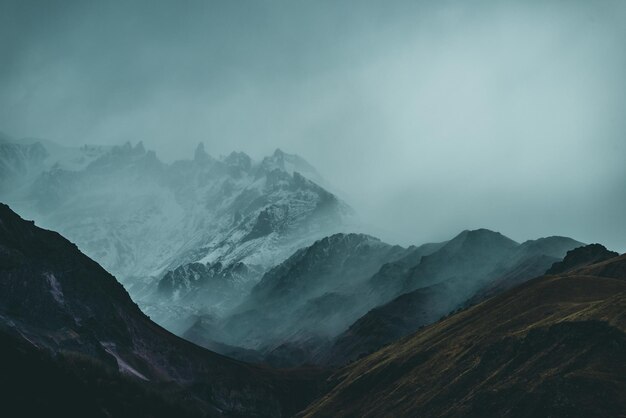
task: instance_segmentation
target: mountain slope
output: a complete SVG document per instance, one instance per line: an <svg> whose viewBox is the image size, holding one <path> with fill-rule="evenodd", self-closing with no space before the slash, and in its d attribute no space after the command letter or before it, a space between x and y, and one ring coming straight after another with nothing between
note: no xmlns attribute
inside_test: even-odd
<svg viewBox="0 0 626 418"><path fill-rule="evenodd" d="M555 263L547 270L546 274L558 274L563 273L577 269L577 268L597 263L610 259L619 255L617 252L607 250L605 247L599 244L591 244L587 246L577 248L567 252L567 253L563 260Z"/></svg>
<svg viewBox="0 0 626 418"><path fill-rule="evenodd" d="M58 416L69 417L120 417L124 416L143 417L199 417L208 415L201 406L189 401L179 392L163 386L149 385L113 371L105 365L86 357L66 352L54 355L42 351L23 338L16 338L0 330L0 367L2 374L0 381L0 393L2 393L3 411L10 411L17 416L26 417Z"/></svg>
<svg viewBox="0 0 626 418"><path fill-rule="evenodd" d="M168 383L188 392L186 396L209 412L223 411L228 414L268 416L283 416L302 408L316 390L319 371L282 372L247 365L205 350L176 337L152 322L139 309L119 283L95 262L79 252L76 246L56 233L35 227L32 222L24 221L5 205L0 206L0 331L16 341L16 347L26 342L39 351L53 355L65 353L85 358L112 371L117 371L147 385Z"/></svg>
<svg viewBox="0 0 626 418"><path fill-rule="evenodd" d="M385 304L370 310L336 338L328 352L324 354L323 363L327 364L342 365L371 353L392 342L413 332L426 325L433 323L465 300L454 292L454 287L444 282L409 292L402 295Z"/></svg>
<svg viewBox="0 0 626 418"><path fill-rule="evenodd" d="M377 239L363 234L336 234L317 241L311 246L300 249L285 261L267 272L233 314L217 324L217 329L205 329L206 334L211 335L209 339L232 345L253 349L270 350L279 345L296 342L302 339L319 339L316 344L339 333L351 322L371 307L365 285L367 280L384 264L406 255L406 249L384 243ZM197 326L193 334L198 335Z"/></svg>
<svg viewBox="0 0 626 418"><path fill-rule="evenodd" d="M425 286L402 294L366 313L336 338L329 351L325 354L323 363L344 364L405 336L463 306L480 302L488 297L496 295L525 281L541 275L556 261L563 257L567 251L582 244L566 237L551 237L528 241L520 245L499 234L486 230L463 232L452 240L445 243L427 257L422 258L413 266L408 268L404 261L389 264L370 280L376 284L384 280L390 288L402 282L429 283Z"/></svg>
<svg viewBox="0 0 626 418"><path fill-rule="evenodd" d="M288 303L321 295L330 291L348 290L368 278L379 269L381 265L405 255L405 248L390 245L370 236L359 234L337 234L318 241L309 247L300 250L283 263L269 271L251 292L249 304L260 306L272 304L281 301Z"/></svg>
<svg viewBox="0 0 626 418"><path fill-rule="evenodd" d="M397 282L410 274L411 270L415 268L422 261L422 257L430 255L441 249L448 242L440 243L429 243L418 246L409 249L406 255L398 259L385 264L369 279L370 285L374 285L376 291L382 294L390 294L396 291L399 285ZM392 289L380 292L381 288L385 289L390 286Z"/></svg>
<svg viewBox="0 0 626 418"><path fill-rule="evenodd" d="M475 304L487 298L503 292L532 278L543 275L554 263L563 259L569 251L579 248L586 248L583 243L566 237L552 236L533 240L529 240L521 244L515 251L502 270L482 288L477 291L468 302L468 304Z"/></svg>
<svg viewBox="0 0 626 418"><path fill-rule="evenodd" d="M277 366L291 366L309 363L320 364L344 364L413 332L468 303L474 303L541 274L570 249L582 243L563 237L550 237L518 244L498 233L482 229L463 232L450 241L405 249L390 246L370 237L352 234L328 237L298 251L286 261L267 273L234 314L221 321L211 318L200 318L183 336L206 347L214 347L217 342L261 351L256 355ZM238 355L231 348L223 353ZM250 358L248 352L243 351L244 359Z"/></svg>
<svg viewBox="0 0 626 418"><path fill-rule="evenodd" d="M309 406L302 416L356 416L369 417L392 416L463 416L472 417L505 416L517 417L536 416L623 416L626 412L626 318L626 255L558 276L543 276L449 317L391 345L339 371L330 382L334 387L331 392Z"/></svg>
<svg viewBox="0 0 626 418"><path fill-rule="evenodd" d="M503 263L510 258L519 244L499 233L485 229L471 230L465 230L430 254L422 256L420 261L401 276L388 280L383 276L377 275L373 277L370 282L375 291L385 296L386 301L404 293L441 282L461 278L471 287L478 286L484 283L489 275Z"/></svg>
<svg viewBox="0 0 626 418"><path fill-rule="evenodd" d="M108 152L111 147L97 146L85 146L78 148L69 148L61 146L49 141L34 139L25 139L17 141L5 135L0 134L0 192L4 196L14 197L43 173L58 170L81 170L91 162Z"/></svg>

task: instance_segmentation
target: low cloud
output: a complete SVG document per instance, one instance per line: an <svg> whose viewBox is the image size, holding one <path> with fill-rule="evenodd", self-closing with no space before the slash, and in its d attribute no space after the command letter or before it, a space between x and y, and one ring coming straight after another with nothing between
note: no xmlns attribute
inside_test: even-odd
<svg viewBox="0 0 626 418"><path fill-rule="evenodd" d="M304 156L329 179L382 239L406 244L446 238L461 229L481 227L493 228L518 240L559 233L625 251L626 221L625 123L622 116L626 94L625 7L619 2L451 2L268 2L82 2L7 1L0 8L0 52L4 60L0 70L0 130L16 136L45 137L65 144L143 142L165 160L190 156L199 141L215 156L241 149L258 158L278 147Z"/></svg>

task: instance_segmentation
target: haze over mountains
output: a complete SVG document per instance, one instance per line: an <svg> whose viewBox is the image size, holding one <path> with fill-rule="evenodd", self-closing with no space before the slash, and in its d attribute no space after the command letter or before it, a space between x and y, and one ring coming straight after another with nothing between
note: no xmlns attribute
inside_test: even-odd
<svg viewBox="0 0 626 418"><path fill-rule="evenodd" d="M532 416L577 417L623 416L626 408L626 324L624 313L626 306L626 256L617 257L603 250L606 261L583 267L585 259L593 263L593 259L580 254L589 251L584 249L570 256L581 261L580 268L553 276L549 275L534 279L512 290L444 319L365 358L337 372L331 379L333 389L298 415L303 417L350 416L374 417L389 416L496 417L501 416L528 417Z"/></svg>
<svg viewBox="0 0 626 418"><path fill-rule="evenodd" d="M209 156L199 144L193 159L164 164L140 143L132 146L65 148L46 141L14 141L4 138L0 144L0 171L4 174L0 197L43 226L60 231L78 244L82 250L120 278L135 299L164 322L169 321L172 306L185 306L185 313L222 311L230 307L257 282L263 272L302 246L343 228L352 219L352 210L338 198L310 179L323 183L320 175L302 158L279 151L255 163L243 152L216 159ZM159 306L164 301L167 308Z"/></svg>
<svg viewBox="0 0 626 418"><path fill-rule="evenodd" d="M183 416L288 416L298 413L314 416L382 415L363 398L367 392L384 404L392 401L398 416L420 414L484 416L485 409L516 415L521 411L567 413L580 404L585 411L619 411L622 407L616 394L625 384L616 371L606 372L612 358L623 358L623 329L614 308L621 303L619 281L625 278L621 257L599 244L587 245L569 237L551 236L520 243L489 229L465 230L443 242L402 247L356 231L354 210L326 188L332 187L303 158L278 151L256 163L242 152L214 159L199 145L192 159L165 164L139 143L133 146L65 148L46 141L3 139L0 143L0 197L35 219L38 226L55 227L75 240L76 245L21 218L5 205L0 208L0 318L7 355L20 359L9 371L15 379L38 379L33 363L53 377L83 388L85 400L75 411L140 411L148 402L156 408L153 416L175 411ZM570 371L604 373L600 378L581 377L583 387L597 378L608 394L608 406L595 409L590 396L579 396L578 383L557 390L551 377L529 384L532 371L552 367L560 380ZM380 385L393 385L401 394L415 389L410 381L464 372L477 377L449 384L430 378L432 388L445 386L441 393L426 391L422 396L396 399ZM504 405L483 391L524 391L528 394ZM484 375L505 366L513 369L499 380L480 387ZM616 341L616 347L576 343L587 333L602 341ZM473 369L474 359L490 358L500 346L505 352L490 365ZM513 355L519 350L541 356L541 366L527 365L528 358ZM450 373L437 369L443 361L434 350L454 359ZM569 368L558 360L568 352L580 360ZM563 389L567 405L558 405L547 399ZM126 387L125 394L101 389L103 380L113 388ZM36 397L57 406L39 387ZM567 289L568 278L575 277L576 289ZM553 317L543 323L537 309ZM102 267L115 271L123 286ZM27 378L18 378L21 369L27 370ZM521 317L511 325L503 319ZM370 378L369 368L381 371ZM471 335L482 337L470 345Z"/></svg>
<svg viewBox="0 0 626 418"><path fill-rule="evenodd" d="M302 158L279 151L255 163L244 152L216 159L208 155L200 143L191 159L165 164L140 144L109 147L64 148L48 141L2 139L2 171L7 174L2 197L44 226L63 232L83 250L117 276L146 313L169 330L210 348L241 359L287 366L310 364L343 364L430 323L457 308L539 275L581 243L568 238L550 237L521 244L490 230L464 231L449 241L405 248L383 242L369 235L335 232L354 228L352 208L317 183L328 183Z"/></svg>
<svg viewBox="0 0 626 418"><path fill-rule="evenodd" d="M41 229L0 205L0 335L2 350L4 407L20 409L25 416L51 414L69 416L93 415L114 416L290 416L300 411L300 416L381 416L391 412L397 416L431 415L444 416L618 416L626 410L623 395L626 385L626 328L623 315L626 292L626 260L596 245L570 250L562 263L555 263L553 268L566 271L555 276L540 277L440 321L338 371L328 381L324 370L307 369L277 370L245 364L202 349L172 335L148 319L114 278L57 233ZM61 384L68 390L60 391L53 386Z"/></svg>
<svg viewBox="0 0 626 418"><path fill-rule="evenodd" d="M279 364L292 366L310 363L327 364L343 364L427 325L476 298L482 298L483 293L495 286L501 291L542 274L555 262L561 260L568 251L584 244L568 238L552 237L518 244L498 233L483 229L474 231L464 231L449 241L405 249L388 245L365 235L333 235L299 251L283 263L266 273L234 312L219 321L201 320L187 336L194 341L219 350L213 343L218 342L260 351L273 360L280 353Z"/></svg>
<svg viewBox="0 0 626 418"><path fill-rule="evenodd" d="M286 418L290 417L483 418L626 418L626 117L626 1L335 1L0 0L0 418Z"/></svg>

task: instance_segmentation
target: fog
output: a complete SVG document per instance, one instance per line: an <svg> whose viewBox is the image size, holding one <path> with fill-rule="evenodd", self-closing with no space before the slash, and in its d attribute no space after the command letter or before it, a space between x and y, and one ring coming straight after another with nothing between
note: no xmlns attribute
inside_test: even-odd
<svg viewBox="0 0 626 418"><path fill-rule="evenodd" d="M304 156L360 215L373 234L393 243L417 243L446 239L463 229L485 227L519 240L557 234L626 251L626 148L624 111L626 94L626 5L620 1L473 2L271 1L239 2L179 1L175 2L5 1L0 2L0 130L16 137L43 137L66 145L142 142L162 159L190 158L197 143L203 141L208 152L217 156L238 149L258 159L278 148Z"/></svg>

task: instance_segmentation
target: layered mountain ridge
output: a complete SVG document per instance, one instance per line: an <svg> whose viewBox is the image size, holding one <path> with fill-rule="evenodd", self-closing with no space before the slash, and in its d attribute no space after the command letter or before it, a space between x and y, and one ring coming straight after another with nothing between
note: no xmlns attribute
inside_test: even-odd
<svg viewBox="0 0 626 418"><path fill-rule="evenodd" d="M626 324L623 313L626 308L626 256L619 256L563 273L539 277L442 320L365 357L338 371L329 381L332 390L298 415L303 417L348 416L375 417L384 416L499 417L553 416L557 417L622 416L626 410Z"/></svg>
<svg viewBox="0 0 626 418"><path fill-rule="evenodd" d="M306 408L303 416L377 416L382 413L372 401L392 405L394 415L490 416L494 414L571 414L577 411L612 413L623 409L616 394L626 386L620 369L611 369L609 359L623 358L623 329L620 319L625 273L623 258L598 244L586 245L566 237L550 237L518 243L497 232L481 229L464 231L449 241L407 248L391 245L365 234L333 234L301 248L254 281L257 265L205 260L184 264L162 276L157 289L173 300L189 301L189 295L231 305L226 316L199 315L180 330L188 339L238 359L284 367L312 364L340 366L357 361L335 373L327 393ZM274 370L239 362L201 349L178 338L151 322L114 278L58 234L35 227L2 205L0 211L0 336L7 352L21 360L7 369L14 377L31 362L71 385L83 384L86 399L75 407L88 412L95 406L113 411L143 410L141 405L149 402L155 407L150 414L276 416L296 413L323 390L321 384L326 372L320 369ZM107 392L97 399L92 392L103 382L128 389L129 397ZM139 148L123 158L135 161L146 153ZM607 405L600 407L592 401L599 396L604 392ZM554 376L535 377L541 370L552 370ZM419 396L408 396L423 379ZM279 180L298 176L273 172ZM245 295L236 301L228 301L232 294ZM97 158L104 170L111 163ZM575 358L571 364L564 364L562 358ZM531 280L547 271L551 275ZM37 397L46 397L39 387ZM560 395L562 403L551 401Z"/></svg>
<svg viewBox="0 0 626 418"><path fill-rule="evenodd" d="M339 234L319 240L311 246L300 249L284 262L267 272L238 307L230 314L218 321L213 318L201 318L183 335L198 344L219 349L216 344L226 344L228 355L239 356L231 347L240 347L258 352L259 357L274 365L293 366L312 363L340 365L354 360L439 319L457 309L482 300L542 274L570 250L584 244L566 237L551 237L528 241L520 244L499 233L483 229L463 231L447 242L404 248L387 244L370 236L355 234ZM245 358L250 358L249 351L244 351Z"/></svg>
<svg viewBox="0 0 626 418"><path fill-rule="evenodd" d="M441 245L439 249L430 255L422 256L417 264L394 277L378 273L370 280L376 292L393 296L365 314L337 337L326 358L325 363L344 364L370 353L433 322L455 310L473 304L500 293L528 280L544 274L551 265L565 256L566 252L583 244L570 238L554 236L532 240L519 244L499 233L483 229L464 231L451 240ZM380 291L382 278L387 289L396 289L396 293ZM388 265L384 270L391 269Z"/></svg>
<svg viewBox="0 0 626 418"><path fill-rule="evenodd" d="M341 329L342 325L360 312L362 306L356 303L354 296L363 292L365 281L385 263L401 257L406 253L406 249L388 244L365 234L336 234L317 241L309 247L301 248L285 261L267 272L230 316L220 321L218 328L212 331L212 337L228 344L255 349L266 349L302 338L309 339L314 338L317 343L337 332L336 328Z"/></svg>
<svg viewBox="0 0 626 418"><path fill-rule="evenodd" d="M182 160L167 164L160 161L154 152L146 150L141 142L133 146L64 148L47 141L12 141L5 139L0 145L0 172L17 173L3 179L0 197L42 226L61 232L120 279L131 294L152 317L162 322L170 318L165 310L178 305L190 308L191 312L214 313L231 308L257 283L263 272L285 259L297 249L344 228L352 217L352 209L310 178L323 181L313 167L300 157L278 150L257 163L244 153L232 153L226 157L213 158L199 145L192 160ZM220 298L202 297L212 294L213 285Z"/></svg>
<svg viewBox="0 0 626 418"><path fill-rule="evenodd" d="M73 414L128 414L139 416L290 416L303 409L299 416L378 416L390 413L396 416L434 415L441 416L594 416L618 416L626 408L620 395L626 388L623 366L626 353L623 318L626 272L626 260L596 244L567 250L578 242L558 236L518 244L488 230L466 231L446 243L407 248L391 246L364 234L339 234L317 241L268 273L258 286L259 306L267 307L267 288L279 295L291 295L289 287L306 296L298 302L320 307L320 313L350 301L349 283L333 280L347 273L355 273L353 285L366 287L379 272L398 270L410 275L419 270L406 264L427 262L429 271L435 271L435 264L456 261L465 268L470 265L467 258L485 252L493 270L481 266L466 275L483 283L478 273L493 271L488 283L497 283L504 266L515 266L515 273L523 260L549 260L567 251L566 259L551 264L552 274L522 283L505 281L513 288L437 321L437 302L452 297L463 279L449 265L439 277L442 281L403 294L359 319L354 325L368 330L377 320L395 341L382 349L357 339L352 342L373 353L337 371L322 387L325 371L312 369L284 371L242 363L202 349L177 338L148 319L114 278L57 233L40 229L0 205L0 335L5 353L14 359L5 369L16 383L3 389L13 400L24 398L24 379L60 382L82 394L80 401L71 403L67 393L46 390L42 384L30 385L28 413L41 413L37 402L48 402L48 410ZM311 357L311 351L298 354L297 345L279 345L259 359L257 353L215 344L216 348L253 361L297 362ZM320 291L303 286L311 280L319 280ZM328 345L319 345L318 359L328 355ZM299 339L301 349L307 350L306 339ZM406 277L399 276L398 283L407 283Z"/></svg>
<svg viewBox="0 0 626 418"><path fill-rule="evenodd" d="M22 396L29 380L38 380L35 398L60 410L65 394L44 389L54 379L76 389L82 398L72 408L83 415L188 416L287 416L303 410L302 416L544 416L617 416L626 409L619 394L625 392L624 371L623 281L626 277L624 258L598 244L586 245L570 238L554 236L519 243L488 229L466 230L446 241L405 248L350 230L351 209L334 194L320 174L301 157L278 150L257 162L241 151L215 159L199 144L191 159L166 164L140 143L111 147L66 148L43 140L15 141L3 135L0 139L0 197L44 227L57 229L77 243L78 248L57 234L37 228L4 206L0 206L0 337L4 352L3 367L18 384L2 386L2 391ZM179 339L152 322L150 318L181 336L220 355ZM80 250L123 278L123 286ZM328 367L336 371L324 386Z"/></svg>

